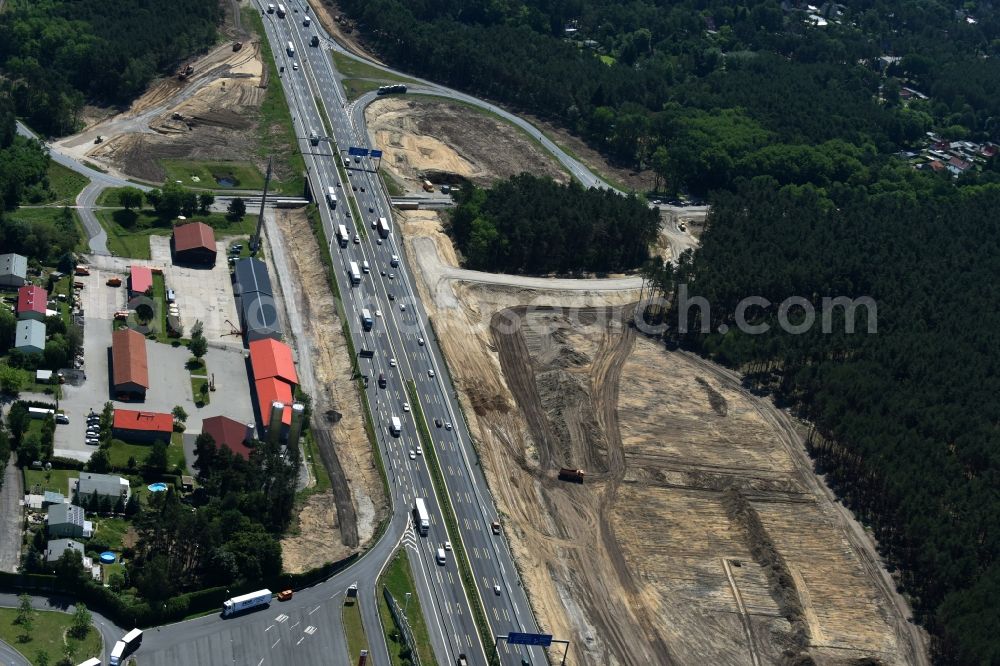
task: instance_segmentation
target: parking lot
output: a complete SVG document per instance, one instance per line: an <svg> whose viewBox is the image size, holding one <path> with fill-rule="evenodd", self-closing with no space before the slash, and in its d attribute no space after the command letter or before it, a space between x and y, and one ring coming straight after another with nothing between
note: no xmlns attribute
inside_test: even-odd
<svg viewBox="0 0 1000 666"><path fill-rule="evenodd" d="M220 336L218 322L230 318L235 323L236 314L231 285L224 259L220 261L222 269L204 270L175 267L155 262L140 262L163 267L167 285L176 291L182 318L187 310L191 322L183 321L187 331L197 317L205 321L205 333L210 345L205 357L209 379L214 378L217 391L210 393L211 402L203 408L196 407L186 363L191 356L186 347L146 341L150 386L144 402L122 402L111 399L110 345L114 312L125 307L126 295L124 280L130 260L114 259L101 258L102 269L92 263L89 276L76 276L76 280L84 283L81 299L85 316L84 333L84 382L79 386L64 384L60 407L71 421L56 428L55 455L82 460L88 460L94 449L85 443L86 415L92 410L99 412L105 402L110 401L117 407L169 413L176 405L182 406L189 415L187 426L189 432L200 432L202 420L208 416L225 415L247 423L254 420L242 340L237 336ZM110 287L105 284L113 276L122 277L124 286ZM215 330L210 329L209 321L217 321Z"/></svg>

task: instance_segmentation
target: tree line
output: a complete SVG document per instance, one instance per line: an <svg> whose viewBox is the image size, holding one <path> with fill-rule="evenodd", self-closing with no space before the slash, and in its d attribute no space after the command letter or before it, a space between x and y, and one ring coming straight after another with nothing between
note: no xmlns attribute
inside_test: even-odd
<svg viewBox="0 0 1000 666"><path fill-rule="evenodd" d="M79 115L85 103L125 105L144 91L155 75L170 74L182 59L215 43L217 36L216 28L222 16L221 4L197 0L117 0L113 2L98 0L44 0L9 0L0 16L0 70L4 75L0 90L9 93L19 114L38 130L49 135L61 135L74 132L80 123Z"/></svg>
<svg viewBox="0 0 1000 666"><path fill-rule="evenodd" d="M622 196L605 189L584 189L576 180L567 185L523 173L486 189L466 185L456 194L457 206L450 218L449 229L469 268L494 272L545 274L549 273L620 272L636 268L648 258L648 248L656 238L660 215L634 196Z"/></svg>

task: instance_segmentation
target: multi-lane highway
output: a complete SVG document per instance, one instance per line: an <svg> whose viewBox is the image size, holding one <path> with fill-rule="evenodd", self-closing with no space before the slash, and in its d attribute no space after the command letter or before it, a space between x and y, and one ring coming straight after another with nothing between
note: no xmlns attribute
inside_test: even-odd
<svg viewBox="0 0 1000 666"><path fill-rule="evenodd" d="M378 217L393 218L379 178L368 158L350 158L346 153L350 146L369 147L367 133L355 114L352 119L328 49L308 46L311 35L321 34L321 44L329 43L316 24L304 28L305 4L291 3L286 18L263 12L266 31L279 66L285 66L282 79L309 172L310 185L319 200L330 186L338 194L338 206L319 205L354 346L373 351L373 357L360 359L361 372L370 378L367 395L392 486L396 516L411 511L415 496L426 499L432 522L427 536L410 538L416 557L410 557L436 655L441 663L455 663L459 654L466 654L470 664L486 663L493 646L481 646L453 551L444 566L436 562L436 551L448 538L424 456L416 454L419 442L415 421L407 410L407 382L413 382L429 426L476 584L472 592L481 598L493 635L505 635L512 631L538 631L504 538L492 534L489 525L498 518L464 423L441 354L429 331L426 315L416 296L395 229L383 240L371 227ZM546 663L542 650L502 646L499 664ZM317 103L323 106L333 131L315 148L308 140L311 132L326 133ZM371 267L358 284L352 284L350 262ZM339 224L346 226L351 240L342 248L335 238ZM404 423L398 438L389 433L389 422L394 415ZM370 331L363 330L361 310L373 313L374 325ZM348 177L342 181L333 152L340 150ZM356 217L346 199L354 197L361 217ZM379 388L378 376L386 377L386 389Z"/></svg>

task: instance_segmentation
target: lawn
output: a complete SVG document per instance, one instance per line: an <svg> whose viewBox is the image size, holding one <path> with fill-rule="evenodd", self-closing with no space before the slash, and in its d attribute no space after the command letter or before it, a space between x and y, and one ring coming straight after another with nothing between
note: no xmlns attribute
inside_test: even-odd
<svg viewBox="0 0 1000 666"><path fill-rule="evenodd" d="M391 73L369 64L354 59L333 50L332 55L335 67L344 77L356 78L379 79L385 81L391 81L407 83L418 83L414 79Z"/></svg>
<svg viewBox="0 0 1000 666"><path fill-rule="evenodd" d="M305 162L298 148L298 144L288 105L285 97L269 42L266 37L260 15L250 7L244 7L243 16L261 37L262 58L268 68L268 84L263 103L260 108L261 117L258 132L258 153L263 159L272 155L275 159L275 174L270 186L273 192L291 195L299 195L305 191Z"/></svg>
<svg viewBox="0 0 1000 666"><path fill-rule="evenodd" d="M169 236L172 232L172 225L165 223L150 210L128 211L122 210L96 210L95 214L108 234L108 246L113 255L142 259L150 259L149 235ZM254 222L248 218L234 222L220 212L193 216L198 220L211 225L218 235L235 235L252 233Z"/></svg>
<svg viewBox="0 0 1000 666"><path fill-rule="evenodd" d="M25 492L39 494L46 490L58 492L66 495L68 491L68 482L70 478L79 478L79 470L52 469L47 471L31 469L23 469Z"/></svg>
<svg viewBox="0 0 1000 666"><path fill-rule="evenodd" d="M65 636L72 623L72 616L67 613L52 611L34 611L32 619L32 628L27 642L21 642L19 638L23 632L22 626L14 624L18 611L11 608L0 608L0 639L9 645L14 646L36 666L39 662L39 653L45 652L49 664L56 664L64 656L64 647L68 645L72 650L72 663L78 663L92 657L100 657L102 641L99 633L92 625L83 641Z"/></svg>
<svg viewBox="0 0 1000 666"><path fill-rule="evenodd" d="M366 79L345 78L342 81L347 99L353 101L366 93L374 90L383 85L383 82Z"/></svg>
<svg viewBox="0 0 1000 666"><path fill-rule="evenodd" d="M232 161L211 161L168 159L162 159L158 161L167 173L166 181L171 182L179 181L183 185L189 187L216 190L238 189L247 190L263 190L264 177L253 163L248 162ZM226 179L227 184L220 183L218 179Z"/></svg>
<svg viewBox="0 0 1000 666"><path fill-rule="evenodd" d="M208 379L205 377L197 377L192 375L190 379L192 388L192 397L197 407L203 407L210 404L210 390L202 387L208 387Z"/></svg>
<svg viewBox="0 0 1000 666"><path fill-rule="evenodd" d="M130 526L130 522L124 518L110 517L99 517L94 519L96 529L93 539L107 545L109 550L118 553L123 549L122 542Z"/></svg>
<svg viewBox="0 0 1000 666"><path fill-rule="evenodd" d="M54 161L50 161L48 171L49 189L54 196L54 200L58 202L64 202L68 205L73 205L76 197L89 182L86 178L72 170L59 164Z"/></svg>
<svg viewBox="0 0 1000 666"><path fill-rule="evenodd" d="M138 444L128 443L113 439L109 452L111 463L115 470L123 471L127 469L129 457L134 457L140 467L145 463L152 450L152 444ZM178 441L169 445L167 450L168 464L168 471L173 470L177 465L186 470L186 463L182 444ZM178 432L173 434L180 435Z"/></svg>
<svg viewBox="0 0 1000 666"><path fill-rule="evenodd" d="M410 621L421 664L436 664L431 647L428 631L415 589L407 554L405 548L398 552L379 580L378 586L379 610L389 649L392 664L401 666L406 663L400 655L405 646L398 634L382 590L384 584L400 606L404 605L406 592L412 593L406 609L406 615Z"/></svg>
<svg viewBox="0 0 1000 666"><path fill-rule="evenodd" d="M342 613L344 630L346 637L348 649L349 656L359 655L361 650L368 650L368 645L363 627L358 597L346 598Z"/></svg>

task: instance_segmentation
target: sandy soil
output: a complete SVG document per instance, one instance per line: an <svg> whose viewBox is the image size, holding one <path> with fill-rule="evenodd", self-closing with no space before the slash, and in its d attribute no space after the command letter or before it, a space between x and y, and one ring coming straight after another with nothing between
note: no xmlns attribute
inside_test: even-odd
<svg viewBox="0 0 1000 666"><path fill-rule="evenodd" d="M326 287L317 289L298 289L292 297L305 325L313 373L313 432L333 445L328 452L336 457L350 491L356 517L359 546L364 546L371 538L377 525L388 514L388 503L364 428L360 400L350 381L351 369L347 349L332 293ZM357 548L344 544L348 539L330 537L341 529L333 491L311 495L299 514L299 533L282 541L284 564L287 571L301 571L345 556ZM304 214L298 211L284 211L276 218L287 249L289 266L301 284L326 285L326 279L318 248Z"/></svg>
<svg viewBox="0 0 1000 666"><path fill-rule="evenodd" d="M539 175L547 175L560 182L568 182L569 177L549 155L532 142L518 129L494 117L476 112L465 106L442 101L391 97L374 101L366 110L366 123L377 144L384 152L382 165L411 192L421 191L422 180L426 178L434 182L460 182L453 175L470 180L480 186L526 171Z"/></svg>
<svg viewBox="0 0 1000 666"><path fill-rule="evenodd" d="M669 352L625 325L635 293L544 290L451 282L447 293L416 280L450 368L536 614L545 630L573 641L572 664L768 664L807 655L820 664L848 664L867 657L888 664L915 664L907 626L862 544L802 460L801 442L786 418L769 403L744 392L735 379L686 354ZM454 261L454 251L430 213L420 212L399 217L411 265L421 266L413 250L430 241L444 260ZM758 556L760 544L774 544L794 582L791 590L775 588L774 568ZM554 478L560 466L586 468L586 484L567 484ZM726 493L740 493L753 520L735 520Z"/></svg>

